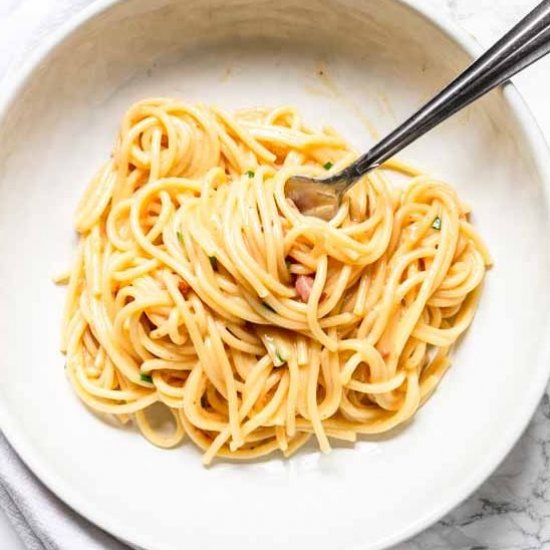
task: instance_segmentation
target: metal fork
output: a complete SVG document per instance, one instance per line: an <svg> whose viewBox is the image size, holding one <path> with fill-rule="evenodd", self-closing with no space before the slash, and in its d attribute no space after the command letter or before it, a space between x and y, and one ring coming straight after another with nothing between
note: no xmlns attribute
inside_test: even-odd
<svg viewBox="0 0 550 550"><path fill-rule="evenodd" d="M438 124L542 57L550 51L550 0L543 0L542 2L431 100L392 132L380 141L365 154L343 170L329 177L321 179L298 176L291 177L286 183L285 192L287 197L293 201L303 214L314 216L329 221L339 208L343 194L351 188L363 175L377 167Z"/></svg>

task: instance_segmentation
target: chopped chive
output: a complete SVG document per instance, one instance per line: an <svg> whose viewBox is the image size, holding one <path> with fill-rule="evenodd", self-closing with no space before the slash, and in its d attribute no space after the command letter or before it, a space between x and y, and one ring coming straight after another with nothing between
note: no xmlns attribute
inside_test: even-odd
<svg viewBox="0 0 550 550"><path fill-rule="evenodd" d="M287 269L290 270L292 265L292 262L290 260L286 259L285 262Z"/></svg>
<svg viewBox="0 0 550 550"><path fill-rule="evenodd" d="M255 172L251 170L248 170L246 173L246 174L249 178L253 178L255 174Z"/></svg>
<svg viewBox="0 0 550 550"><path fill-rule="evenodd" d="M262 305L267 309L275 313L275 312L274 308L267 303L266 302L262 302Z"/></svg>
<svg viewBox="0 0 550 550"><path fill-rule="evenodd" d="M152 378L151 376L146 374L140 373L140 378L142 381L152 383Z"/></svg>
<svg viewBox="0 0 550 550"><path fill-rule="evenodd" d="M217 270L217 264L218 266L217 259L215 256L210 256L209 259L211 266L213 270Z"/></svg>
<svg viewBox="0 0 550 550"><path fill-rule="evenodd" d="M438 231L441 229L441 219L440 217L436 217L430 226L434 229Z"/></svg>
<svg viewBox="0 0 550 550"><path fill-rule="evenodd" d="M183 236L181 232L179 230L177 233L177 237L180 243L183 244Z"/></svg>
<svg viewBox="0 0 550 550"><path fill-rule="evenodd" d="M286 359L281 355L278 349L275 351L275 355L277 359L279 362L279 364L274 366L280 366L286 363Z"/></svg>
<svg viewBox="0 0 550 550"><path fill-rule="evenodd" d="M330 170L334 165L331 161L327 161L323 166L325 170Z"/></svg>

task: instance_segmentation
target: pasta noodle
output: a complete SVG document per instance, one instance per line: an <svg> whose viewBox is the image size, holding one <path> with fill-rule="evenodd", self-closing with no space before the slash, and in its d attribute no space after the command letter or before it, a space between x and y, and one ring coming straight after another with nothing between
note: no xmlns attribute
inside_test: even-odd
<svg viewBox="0 0 550 550"><path fill-rule="evenodd" d="M74 223L81 239L71 273L58 278L68 284L61 346L67 357L67 372L76 393L94 411L114 415L124 423L132 420L153 444L171 448L187 436L203 449L205 464L217 456L245 460L280 450L287 457L314 436L323 452L330 450L330 440L355 441L358 435L383 433L407 421L430 395L449 366L448 350L472 321L485 272L491 261L485 246L468 221L468 212L452 188L394 160L364 177L346 196L337 214L330 222L302 215L285 196L285 181L295 173L316 176L345 167L357 154L330 128L312 132L293 108L241 110L231 114L214 107L186 104L172 99L154 98L134 104L124 117L113 154L91 182L78 207ZM153 423L149 407L161 403L169 410L174 428L169 432Z"/></svg>

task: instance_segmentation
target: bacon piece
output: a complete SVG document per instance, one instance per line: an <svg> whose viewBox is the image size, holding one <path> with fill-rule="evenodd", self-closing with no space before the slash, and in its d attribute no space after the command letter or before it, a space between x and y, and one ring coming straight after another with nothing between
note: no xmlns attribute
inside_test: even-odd
<svg viewBox="0 0 550 550"><path fill-rule="evenodd" d="M377 347L379 352L384 360L388 359L391 353L389 345L387 343L381 344L379 343Z"/></svg>
<svg viewBox="0 0 550 550"><path fill-rule="evenodd" d="M189 292L191 288L189 284L184 280L183 279L178 283L178 287L181 293L181 294L185 296Z"/></svg>
<svg viewBox="0 0 550 550"><path fill-rule="evenodd" d="M313 277L304 275L298 275L295 284L295 288L302 302L307 302L310 296L314 282Z"/></svg>

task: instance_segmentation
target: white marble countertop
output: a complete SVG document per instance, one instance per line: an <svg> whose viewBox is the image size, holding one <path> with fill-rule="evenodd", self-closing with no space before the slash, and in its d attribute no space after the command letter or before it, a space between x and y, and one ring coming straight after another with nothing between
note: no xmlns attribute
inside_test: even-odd
<svg viewBox="0 0 550 550"><path fill-rule="evenodd" d="M550 548L550 396L548 388L525 434L499 468L478 491L438 523L408 542L398 545L397 550L490 550L531 550ZM0 80L8 67L38 45L46 35L92 0L0 0ZM482 45L487 46L537 3L537 0L415 0L419 4L449 16L478 40ZM546 138L550 143L550 106L548 99L550 84L550 55L518 77L515 81L543 130ZM0 547L4 550L17 550L23 548L5 517L0 511Z"/></svg>

